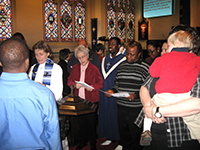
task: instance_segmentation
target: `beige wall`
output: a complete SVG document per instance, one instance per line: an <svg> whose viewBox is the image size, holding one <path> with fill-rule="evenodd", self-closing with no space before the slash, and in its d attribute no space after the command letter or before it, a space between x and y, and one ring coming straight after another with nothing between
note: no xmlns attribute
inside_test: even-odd
<svg viewBox="0 0 200 150"><path fill-rule="evenodd" d="M189 24L193 27L198 27L196 26L200 27L200 17L199 19L200 11L200 1L198 0L190 0L190 4L191 12L190 16L191 18L191 24Z"/></svg>
<svg viewBox="0 0 200 150"><path fill-rule="evenodd" d="M13 27L13 33L18 32L22 32L25 37L26 41L30 48L34 45L33 44L40 40L44 38L43 25L43 9L42 0L13 0L12 3L12 7L13 7L12 11Z"/></svg>
<svg viewBox="0 0 200 150"><path fill-rule="evenodd" d="M179 24L179 9L180 11L179 4L179 0L176 0L175 6L175 10L172 16L167 16L155 18L150 18L149 21L149 38L150 40L157 39L166 39L168 36L169 30L170 32L171 27Z"/></svg>
<svg viewBox="0 0 200 150"><path fill-rule="evenodd" d="M18 31L23 33L28 43L29 47L31 47L39 40L44 39L43 5L44 0L12 0L12 4L13 33ZM102 36L106 36L106 0L87 0L86 7L86 38L90 45L91 43L91 18L98 18L98 37ZM169 31L172 26L179 24L179 0L176 0L175 13L171 16L161 17L148 19L149 23L149 39L166 39ZM191 26L200 26L200 20L196 18L198 18L198 14L200 14L200 1L196 0L191 0ZM135 34L136 32L135 40L138 40L138 20L142 20L142 0L134 0L136 14L135 19L136 23L135 30L136 28ZM54 43L50 42L49 44L52 48L54 52L58 52L62 48L69 48L72 52L77 43L75 42L63 42L59 43L55 42ZM140 41L144 49L146 41Z"/></svg>

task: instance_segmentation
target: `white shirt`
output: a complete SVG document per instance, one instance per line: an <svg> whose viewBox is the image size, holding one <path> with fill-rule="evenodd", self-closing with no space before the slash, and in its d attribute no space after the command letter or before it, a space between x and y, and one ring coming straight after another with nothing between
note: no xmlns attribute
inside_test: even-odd
<svg viewBox="0 0 200 150"><path fill-rule="evenodd" d="M51 80L51 84L50 85L46 85L46 87L50 89L53 93L57 102L59 100L62 98L63 87L63 83L62 83L63 81L62 76L63 72L60 66L55 63L54 64L52 70ZM46 61L45 63L39 65L35 79L35 82L39 82L41 83L43 82L43 78L45 65ZM36 64L34 64L31 68L29 73L28 75L31 80L32 77L32 73L33 69Z"/></svg>

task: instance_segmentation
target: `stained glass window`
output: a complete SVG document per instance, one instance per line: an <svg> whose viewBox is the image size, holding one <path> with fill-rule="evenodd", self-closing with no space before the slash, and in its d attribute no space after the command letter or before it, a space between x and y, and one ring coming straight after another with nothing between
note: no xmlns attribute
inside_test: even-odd
<svg viewBox="0 0 200 150"><path fill-rule="evenodd" d="M112 37L116 36L120 38L124 39L124 41L129 41L134 40L135 36L135 19L134 10L134 6L131 0L108 0L107 3L108 8L107 13L107 25L108 23L107 32L107 36L109 40Z"/></svg>
<svg viewBox="0 0 200 150"><path fill-rule="evenodd" d="M127 40L128 42L134 39L135 35L135 17L133 13L131 12L133 11L129 11L127 17Z"/></svg>
<svg viewBox="0 0 200 150"><path fill-rule="evenodd" d="M116 36L116 13L111 6L110 8L107 12L107 31L108 29L107 33L107 37L110 39L112 37Z"/></svg>
<svg viewBox="0 0 200 150"><path fill-rule="evenodd" d="M0 3L0 40L2 41L11 37L12 35L12 30L11 15L11 1L9 0L1 0Z"/></svg>
<svg viewBox="0 0 200 150"><path fill-rule="evenodd" d="M122 10L124 9L120 9L120 11L118 13L118 37L124 40L125 40L126 37L125 32L126 21L125 18L126 20L126 15L124 11Z"/></svg>
<svg viewBox="0 0 200 150"><path fill-rule="evenodd" d="M63 42L67 41L68 42L77 41L81 39L85 39L86 33L86 20L85 13L86 11L85 6L86 0L56 0L57 3L55 3L55 0L46 0L44 3L44 12L45 32L45 40L49 42Z"/></svg>
<svg viewBox="0 0 200 150"><path fill-rule="evenodd" d="M44 14L45 26L45 41L52 42L58 41L58 25L57 8L57 4L52 0L47 0L45 3L45 10Z"/></svg>
<svg viewBox="0 0 200 150"><path fill-rule="evenodd" d="M85 30L85 20L86 22L85 17L85 9L81 3L77 3L77 5L75 7L75 41L79 41L81 39L85 39L85 33L86 35Z"/></svg>
<svg viewBox="0 0 200 150"><path fill-rule="evenodd" d="M73 35L72 20L72 6L66 1L64 1L60 6L60 18L61 34L61 41L72 41L73 39Z"/></svg>

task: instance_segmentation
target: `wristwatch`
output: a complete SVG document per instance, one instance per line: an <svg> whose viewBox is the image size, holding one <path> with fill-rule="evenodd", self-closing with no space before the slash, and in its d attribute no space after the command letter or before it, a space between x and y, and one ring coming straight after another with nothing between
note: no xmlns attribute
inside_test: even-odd
<svg viewBox="0 0 200 150"><path fill-rule="evenodd" d="M155 114L156 118L161 118L162 116L163 115L159 112L159 108L161 107L157 107L156 110Z"/></svg>

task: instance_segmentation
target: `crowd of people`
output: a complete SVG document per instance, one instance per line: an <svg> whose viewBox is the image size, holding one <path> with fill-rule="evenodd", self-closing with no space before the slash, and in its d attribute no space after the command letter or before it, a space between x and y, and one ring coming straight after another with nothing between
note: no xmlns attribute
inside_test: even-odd
<svg viewBox="0 0 200 150"><path fill-rule="evenodd" d="M116 150L192 150L200 150L200 72L200 57L197 56L200 48L200 37L194 28L183 25L177 25L170 30L168 39L160 45L157 41L147 41L147 47L148 57L144 59L142 56L142 47L140 43L136 41L131 41L125 45L124 41L117 37L110 38L108 44L108 55L104 56L105 47L102 43L97 44L95 50L90 49L85 39L80 40L72 55L70 49L64 48L59 51L59 60L58 64L53 61L51 48L46 41L41 40L34 44L32 50L28 47L24 36L18 32L14 34L12 38L6 40L0 43L0 111L1 115L0 130L0 149L33 149L68 150L69 148L63 146L60 136L59 117L57 104L62 98L68 96L73 89L74 94L94 105L98 106L94 112L78 116L78 125L80 129L80 142L76 147L77 150L81 149L90 143L90 150L97 150L97 137L106 139L99 145L104 146L114 143L118 143ZM78 82L87 83L87 88Z"/></svg>

